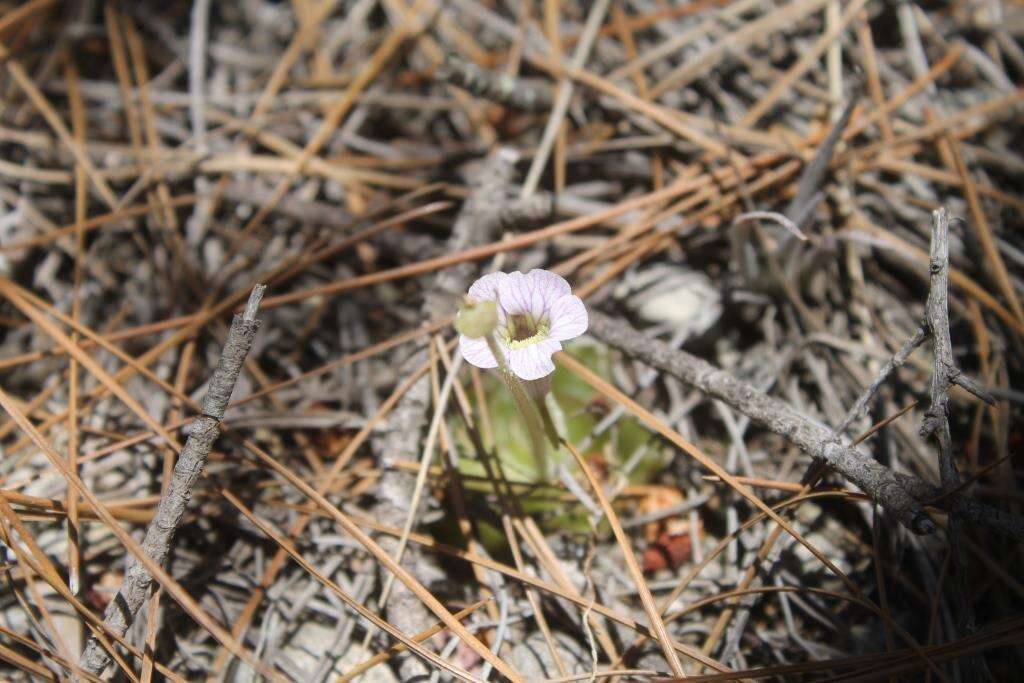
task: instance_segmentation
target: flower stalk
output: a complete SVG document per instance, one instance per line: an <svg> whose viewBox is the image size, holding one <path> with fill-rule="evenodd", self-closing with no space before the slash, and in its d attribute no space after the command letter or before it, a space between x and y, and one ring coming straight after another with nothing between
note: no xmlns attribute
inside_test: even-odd
<svg viewBox="0 0 1024 683"><path fill-rule="evenodd" d="M541 480L546 479L549 473L547 451L545 440L546 425L543 416L546 412L539 409L540 401L531 399L523 383L508 367L498 349L497 342L492 335L488 335L487 341L498 360L501 375L512 396L517 409L524 422L529 435L537 472ZM557 445L557 439L552 442Z"/></svg>
<svg viewBox="0 0 1024 683"><path fill-rule="evenodd" d="M534 402L538 412L540 414L547 437L553 448L557 450L562 438L549 411L544 395L533 395Z"/></svg>

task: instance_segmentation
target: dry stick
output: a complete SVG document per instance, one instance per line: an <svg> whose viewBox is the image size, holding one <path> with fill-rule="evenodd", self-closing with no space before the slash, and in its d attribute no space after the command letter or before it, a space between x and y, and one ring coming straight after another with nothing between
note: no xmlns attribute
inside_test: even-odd
<svg viewBox="0 0 1024 683"><path fill-rule="evenodd" d="M770 397L725 371L685 352L676 350L635 330L626 323L615 320L597 312L592 312L590 332L608 344L721 400L734 409L771 430L827 464L869 494L905 526L916 533L932 533L935 527L919 502L906 492L892 471L855 449L840 444L825 426L816 425L781 401Z"/></svg>
<svg viewBox="0 0 1024 683"><path fill-rule="evenodd" d="M141 676L141 683L150 683L154 671L157 636L161 625L163 609L162 605L163 591L159 586L146 603L145 644ZM175 381L173 387L179 394L184 392L189 374L197 343L195 339L187 341L179 355ZM176 454L175 450L165 446L161 476L161 488L157 498L157 504L161 496L165 495L172 480ZM171 415L178 421L182 421L185 406L182 402Z"/></svg>
<svg viewBox="0 0 1024 683"><path fill-rule="evenodd" d="M921 342L914 343L915 335L883 368L876 379L862 393L839 426L832 433L833 438L839 439L849 425L860 413L876 392L878 388L894 369L903 363L909 355ZM781 536L782 528L776 525L759 550L755 560L748 567L739 585L738 589L746 589L758 580L758 568L766 561L770 567L778 563L778 554L781 549L776 549L775 545ZM810 495L827 470L816 460L804 475L802 484L796 486L797 497ZM721 613L704 645L703 651L710 654L729 622L736 613L736 609L730 606ZM723 650L721 659L726 660L737 645L750 614L751 600L734 625L729 641ZM851 446L855 447L878 430L906 412L908 408L881 422L853 441ZM882 621L888 638L892 632L890 616ZM923 341L923 330L920 335Z"/></svg>
<svg viewBox="0 0 1024 683"><path fill-rule="evenodd" d="M174 534L183 516L196 481L205 466L213 445L219 434L219 428L240 371L260 324L255 317L266 286L258 284L251 292L244 314L235 316L217 368L211 380L203 404L203 415L193 423L187 440L175 467L173 479L162 497L153 521L148 525L142 548L158 565L162 565L167 557ZM134 620L136 614L148 595L153 578L149 571L138 562L130 561L122 586L107 608L104 621L116 633L123 634ZM92 674L100 674L110 662L109 657L94 638L90 638L80 660L82 667Z"/></svg>
<svg viewBox="0 0 1024 683"><path fill-rule="evenodd" d="M841 423L834 429L833 434L838 437L845 433L848 428L865 410L868 404L891 373L904 364L913 351L917 349L925 340L926 333L923 326L919 326L917 330L904 343L901 347L885 364L872 382L864 391L850 409Z"/></svg>
<svg viewBox="0 0 1024 683"><path fill-rule="evenodd" d="M142 662L141 683L149 683L152 679L157 648L156 642L162 619L163 608L161 602L163 595L162 589L158 587L147 602L146 610L144 658ZM178 365L173 388L181 394L185 391L188 378L197 343L193 338L185 344L178 358ZM161 488L157 498L157 504L161 496L165 495L172 480L176 454L175 450L165 446L161 476ZM179 422L183 417L185 404L180 404L171 415Z"/></svg>
<svg viewBox="0 0 1024 683"><path fill-rule="evenodd" d="M703 361L653 341L636 331L595 312L591 314L591 332L606 342L723 400L744 414L760 422L814 455L827 452L833 456L825 460L835 467L852 468L852 474L868 473L877 484L871 488L858 484L878 499L880 494L897 495L904 505L909 503L908 511L921 507L902 489L910 484L935 490L911 477L896 474L850 448L843 448L825 428L814 425L788 408ZM962 507L974 510L974 520L983 519L993 528L1019 539L1020 521L1001 521L1008 515L980 513L980 505L972 501ZM919 500L928 500L921 490L913 490ZM913 347L912 341L908 346L900 355L909 354ZM919 517L911 515L902 517L913 522ZM877 387L874 383L868 392L873 393ZM898 364L892 363L886 374ZM923 521L931 523L925 515Z"/></svg>
<svg viewBox="0 0 1024 683"><path fill-rule="evenodd" d="M272 393L283 388L372 356L421 336L429 334L439 328L450 323L450 319L436 324L412 330L338 359L311 371L280 382L230 403L228 407L235 407ZM45 310L86 337L87 342L97 344L127 363L135 370L170 394L180 396L180 392L145 368L139 361L110 344L109 339L100 336L88 328L77 324L71 319L24 290L17 291L34 305ZM160 435L159 429L150 425L150 431L144 431L84 455L83 460L91 460ZM187 418L163 425L163 429L169 432L192 422L196 418Z"/></svg>
<svg viewBox="0 0 1024 683"><path fill-rule="evenodd" d="M810 216L818 201L813 198L827 169L837 143L851 116L855 100L851 99L833 125L821 147L804 170L798 183L795 195L785 212L797 217L798 223L803 223ZM748 567L739 587L745 588L755 581L758 566L768 558L781 532L781 528L777 526L759 551L757 560ZM890 367L864 394L847 416L842 425L833 432L833 437L837 439L862 408L862 401L865 405L891 368ZM705 644L705 652L711 651L735 611L730 607L723 611ZM817 460L805 476L803 485L795 487L801 493L808 493L826 471ZM723 659L727 659L737 644L744 628L749 611L743 611L739 623L734 626L732 635L723 653ZM834 20L830 11L828 19ZM779 251L794 251L783 248ZM771 563L775 562L777 558L772 558ZM916 345L906 352L911 352ZM829 10L834 8L830 3ZM787 238L790 243L793 238Z"/></svg>
<svg viewBox="0 0 1024 683"><path fill-rule="evenodd" d="M930 252L930 288L926 309L926 320L934 348L933 371L930 392L931 403L921 427L921 435L925 438L934 437L938 451L938 466L942 488L946 491L956 489L961 483L952 451L952 440L948 417L948 392L960 374L953 355L948 316L949 254L949 216L945 208L940 208L932 213L932 236ZM953 592L958 620L958 628L972 634L975 629L973 604L969 597L966 568L961 545L961 518L955 507L949 516L947 533L953 572ZM983 680L987 678L984 661L973 656L966 662L973 674L967 674L971 680Z"/></svg>
<svg viewBox="0 0 1024 683"><path fill-rule="evenodd" d="M596 311L590 313L590 332L606 343L703 391L764 426L826 464L866 492L905 526L917 533L933 533L934 525L921 506L937 500L943 491L914 476L893 471L851 447L842 446L826 427L813 423L781 401L771 398L725 371L687 353L676 350ZM1024 544L1024 519L971 498L957 495L949 505L967 520ZM959 372L952 381L988 402L991 396Z"/></svg>
<svg viewBox="0 0 1024 683"><path fill-rule="evenodd" d="M107 508L74 472L70 470L64 460L45 439L39 431L18 407L14 400L0 388L0 407L14 419L20 429L26 433L54 467L96 511L98 515L107 525L121 544L151 572L154 577L196 622L258 671L274 680L283 680L280 676L257 660L214 621L203 610L173 578L143 550L142 546L133 539L117 522ZM54 586L68 602L76 606L81 604L70 591L62 590L59 581ZM131 650L131 646L124 641L122 635L114 633L104 622L100 625ZM84 607L79 610L82 615L90 613Z"/></svg>
<svg viewBox="0 0 1024 683"><path fill-rule="evenodd" d="M949 279L966 294L1000 318L1006 325L1019 334L1024 335L1024 324L975 281L958 269L950 268ZM890 231L870 223L862 213L855 213L854 224L859 229L878 239L878 246L889 249L901 258L909 262L928 263L930 258L925 251L895 235Z"/></svg>
<svg viewBox="0 0 1024 683"><path fill-rule="evenodd" d="M831 560L823 554L788 522L749 489L735 480L725 469L648 410L641 406L621 391L568 355L560 353L557 358L559 364L567 368L595 389L617 403L626 406L640 421L676 446L687 455L718 476L737 492L786 531L842 582L851 593L863 597L856 583ZM902 639L918 653L923 652L911 635L897 624L893 623ZM744 393L758 393L748 385L744 389ZM938 673L933 664L929 663L930 667Z"/></svg>

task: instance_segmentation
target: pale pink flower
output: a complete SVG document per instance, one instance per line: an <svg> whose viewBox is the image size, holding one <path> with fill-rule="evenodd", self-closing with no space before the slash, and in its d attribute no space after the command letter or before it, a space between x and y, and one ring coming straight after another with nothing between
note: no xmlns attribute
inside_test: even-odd
<svg viewBox="0 0 1024 683"><path fill-rule="evenodd" d="M588 314L580 298L572 294L568 282L558 274L536 268L528 273L491 273L480 278L469 288L468 297L477 301L493 301L497 302L498 324L493 335L509 369L522 380L537 380L550 374L555 369L551 356L562 348L561 342L580 336L587 330ZM462 335L460 339L460 351L467 362L479 368L496 368L498 364L485 338L472 339Z"/></svg>

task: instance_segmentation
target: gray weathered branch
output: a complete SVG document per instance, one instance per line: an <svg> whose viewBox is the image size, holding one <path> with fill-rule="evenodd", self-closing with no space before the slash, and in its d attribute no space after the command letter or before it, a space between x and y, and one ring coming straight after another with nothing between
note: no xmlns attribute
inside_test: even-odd
<svg viewBox="0 0 1024 683"><path fill-rule="evenodd" d="M900 522L917 533L932 533L935 527L923 507L935 504L957 512L966 520L1024 544L1024 519L958 493L943 497L943 490L916 477L891 470L855 448L842 444L830 430L800 414L784 402L766 395L750 384L703 360L645 335L628 324L595 311L590 311L590 333L622 352L701 390L725 403L820 460L867 493ZM902 351L909 353L909 347L919 342L915 334Z"/></svg>
<svg viewBox="0 0 1024 683"><path fill-rule="evenodd" d="M944 492L956 490L960 485L960 479L953 451L952 438L948 417L949 403L948 391L960 374L953 354L948 315L949 247L949 215L944 207L933 211L930 256L930 285L926 308L926 322L933 346L933 373L930 388L930 405L925 415L921 429L922 437L935 439L937 447L941 487ZM963 520L957 506L953 506L948 519L947 533L952 567L951 589L958 618L957 628L969 633L974 631L974 609L968 593L967 570L964 560L961 537ZM978 657L970 657L964 663L972 672L970 680L986 680L984 662Z"/></svg>
<svg viewBox="0 0 1024 683"><path fill-rule="evenodd" d="M885 364L872 382L858 398L854 405L848 412L841 423L834 431L835 436L841 436L858 417L863 414L871 400L881 386L895 370L902 366L910 356L926 339L926 331L924 325L918 327L915 331L904 343L901 347Z"/></svg>
<svg viewBox="0 0 1024 683"><path fill-rule="evenodd" d="M867 493L903 524L916 533L932 533L935 527L919 502L909 495L892 471L865 454L836 440L826 427L814 423L783 402L766 395L750 384L717 367L684 351L673 350L662 342L649 338L627 324L592 311L590 332L608 344L721 400L739 412L783 437L814 457L820 459Z"/></svg>
<svg viewBox="0 0 1024 683"><path fill-rule="evenodd" d="M203 404L202 414L193 422L186 442L176 463L171 481L162 496L153 519L148 525L142 547L158 564L163 564L167 557L175 532L183 517L196 481L205 466L213 445L220 433L220 426L240 371L260 324L255 317L265 289L265 285L258 285L253 289L243 314L235 316L218 365L210 382ZM123 635L148 597L153 579L149 571L132 558L128 563L123 583L114 599L109 603L104 618L105 624L118 635ZM110 662L109 655L94 637L89 639L78 662L84 670L98 676Z"/></svg>

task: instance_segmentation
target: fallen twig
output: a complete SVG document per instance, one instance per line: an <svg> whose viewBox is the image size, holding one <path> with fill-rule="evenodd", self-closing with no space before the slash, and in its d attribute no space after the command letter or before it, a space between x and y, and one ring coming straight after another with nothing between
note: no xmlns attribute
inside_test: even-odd
<svg viewBox="0 0 1024 683"><path fill-rule="evenodd" d="M924 506L936 502L942 495L942 490L914 476L891 470L851 446L842 445L827 427L818 424L798 413L785 403L764 394L753 386L703 360L646 336L626 323L592 310L590 317L590 332L611 346L715 397L819 459L864 491L906 527L920 534L934 533L935 525L924 510ZM1020 542L1024 542L1024 519L973 499L958 495L953 496L946 507L956 510L966 520Z"/></svg>
<svg viewBox="0 0 1024 683"><path fill-rule="evenodd" d="M260 324L256 314L265 289L265 285L257 285L251 292L244 314L235 316L217 368L211 380L204 400L202 415L194 422L174 469L173 478L158 506L155 516L148 526L142 546L148 556L161 566L166 560L174 534L182 519L196 481L203 469L220 431L220 425L245 358ZM148 595L153 579L149 571L137 561L130 560L123 583L116 596L109 604L104 617L105 624L118 635L124 634ZM109 655L94 637L89 639L80 659L81 668L98 676L110 662Z"/></svg>
<svg viewBox="0 0 1024 683"><path fill-rule="evenodd" d="M922 437L935 439L937 447L941 486L944 491L956 490L961 483L952 449L952 437L948 417L949 390L960 373L954 358L949 326L948 303L949 256L949 215L944 207L933 211L930 256L930 286L926 310L926 323L933 345L933 372L930 390L930 403L921 428ZM969 597L965 562L961 545L962 521L959 511L954 507L948 518L947 535L952 566L952 593L958 618L957 628L972 634L976 630L973 605ZM974 672L967 677L971 680L991 679L985 672L985 663L980 657L972 656L965 660L965 665ZM978 395L984 400L994 403L989 396Z"/></svg>
<svg viewBox="0 0 1024 683"><path fill-rule="evenodd" d="M723 401L739 412L771 430L827 464L870 495L906 527L920 534L932 533L936 528L920 503L907 493L892 471L854 448L842 444L832 437L830 430L802 416L785 403L764 394L748 383L715 366L684 351L673 350L663 343L650 338L621 321L592 312L590 332L610 345Z"/></svg>

